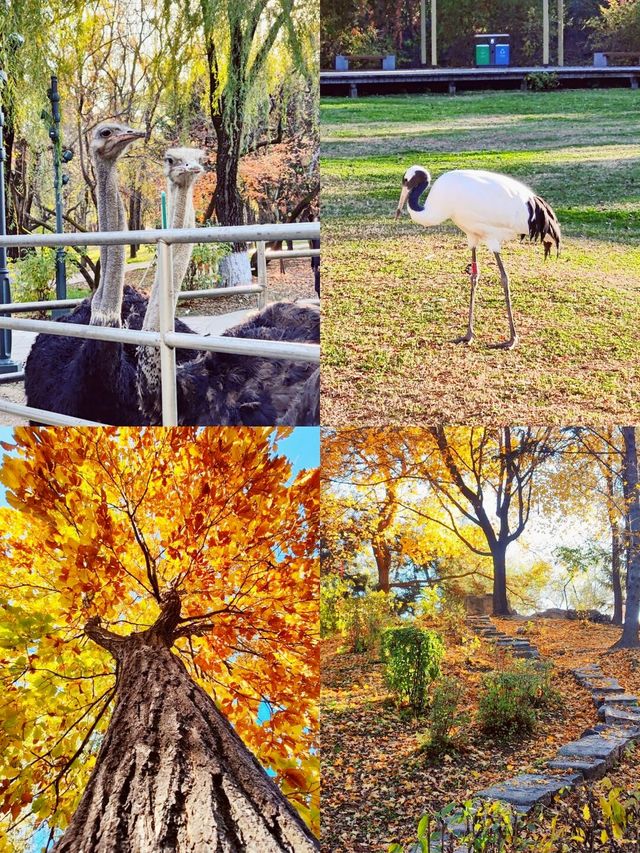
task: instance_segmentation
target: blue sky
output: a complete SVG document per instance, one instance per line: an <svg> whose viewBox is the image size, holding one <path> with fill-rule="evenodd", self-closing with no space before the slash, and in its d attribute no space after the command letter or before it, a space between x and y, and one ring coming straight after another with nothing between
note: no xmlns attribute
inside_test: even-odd
<svg viewBox="0 0 640 853"><path fill-rule="evenodd" d="M294 477L300 470L318 467L320 463L320 429L315 427L300 427L295 429L289 437L280 441L279 446L281 453L287 456L292 464Z"/></svg>

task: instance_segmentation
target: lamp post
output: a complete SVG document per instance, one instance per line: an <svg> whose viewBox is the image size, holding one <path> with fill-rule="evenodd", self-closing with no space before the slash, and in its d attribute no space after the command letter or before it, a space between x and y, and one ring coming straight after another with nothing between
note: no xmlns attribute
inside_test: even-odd
<svg viewBox="0 0 640 853"><path fill-rule="evenodd" d="M438 65L437 42L437 0L431 0L431 64L434 68Z"/></svg>
<svg viewBox="0 0 640 853"><path fill-rule="evenodd" d="M6 233L5 187L5 169L6 153L4 145L4 113L0 102L0 237L4 237ZM2 329L0 333L0 374L7 374L19 371L19 365L11 359L11 351L12 341L10 329ZM2 245L0 249L0 304L11 303L10 279L7 264L7 254L6 247ZM6 74L0 70L0 89L7 81Z"/></svg>
<svg viewBox="0 0 640 853"><path fill-rule="evenodd" d="M6 233L5 167L6 157L6 151L4 145L4 113L0 99L0 237L4 237ZM18 372L19 366L11 357L12 338L10 329L2 329L0 333L0 374L7 374ZM11 293L9 273L7 265L7 252L5 246L0 246L0 305L11 303ZM18 50L24 43L24 37L18 33L14 32L8 35L7 41L12 50ZM0 95L4 86L8 81L7 74L0 68ZM9 8L9 3L5 1L5 6Z"/></svg>
<svg viewBox="0 0 640 853"><path fill-rule="evenodd" d="M60 98L57 78L54 74L51 78L51 86L48 92L49 99L51 103L51 117L43 113L43 118L50 120L49 135L52 142L53 150L54 180L56 227L56 233L62 234L64 230L62 188L69 180L67 175L62 173L62 164L67 163L73 158L73 152L69 149L63 150L60 131L61 116L60 109ZM63 247L57 247L56 252L56 300L62 300L67 298L66 281L66 255ZM57 309L53 311L54 319L68 312L63 309Z"/></svg>
<svg viewBox="0 0 640 853"><path fill-rule="evenodd" d="M549 0L543 0L543 65L548 67L550 60L550 37L549 14Z"/></svg>
<svg viewBox="0 0 640 853"><path fill-rule="evenodd" d="M558 66L564 66L564 0L558 0L558 30L557 34L558 44Z"/></svg>

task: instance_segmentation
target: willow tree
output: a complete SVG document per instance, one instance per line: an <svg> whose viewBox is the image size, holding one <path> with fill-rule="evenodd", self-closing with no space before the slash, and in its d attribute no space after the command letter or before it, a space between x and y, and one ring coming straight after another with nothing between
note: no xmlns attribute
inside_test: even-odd
<svg viewBox="0 0 640 853"><path fill-rule="evenodd" d="M318 845L306 822L317 825L317 542L318 472L304 471L293 477L290 463L279 451L278 436L271 430L18 430L0 474L11 507L1 509L3 537L0 554L0 673L3 710L0 723L0 838L16 840L26 826L33 832L47 828L57 853L85 850L94 853L225 850L313 851Z"/></svg>
<svg viewBox="0 0 640 853"><path fill-rule="evenodd" d="M308 72L310 35L313 29L316 5L308 0L199 0L200 22L204 36L208 82L208 107L216 138L216 185L208 215L214 215L219 225L244 225L243 201L238 186L238 172L250 107L259 92L268 93L271 61L278 50L288 59L280 74ZM252 276L245 244L238 243L221 265L221 273L229 285L246 283Z"/></svg>
<svg viewBox="0 0 640 853"><path fill-rule="evenodd" d="M26 229L33 200L29 182L33 165L28 156L33 153L26 144L20 146L22 126L27 124L29 114L38 115L47 102L46 94L50 75L54 70L48 48L54 31L61 21L80 5L79 1L64 3L57 0L23 0L16 2L0 1L0 68L4 73L4 78L0 79L0 104L5 118L4 135L6 156L5 165L5 192L9 233L23 233ZM46 132L43 124L30 121L29 134L33 143L33 137L39 133L38 147L43 149Z"/></svg>

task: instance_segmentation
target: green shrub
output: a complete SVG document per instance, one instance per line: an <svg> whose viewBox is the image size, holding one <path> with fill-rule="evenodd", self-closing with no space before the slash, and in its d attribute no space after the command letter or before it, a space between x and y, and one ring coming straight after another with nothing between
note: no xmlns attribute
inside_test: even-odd
<svg viewBox="0 0 640 853"><path fill-rule="evenodd" d="M350 585L342 578L335 574L329 574L321 578L320 597L320 620L321 636L329 636L337 632L340 626L340 604L349 593L351 589Z"/></svg>
<svg viewBox="0 0 640 853"><path fill-rule="evenodd" d="M55 278L55 249L48 247L44 247L26 253L24 257L14 262L11 266L13 297L14 301L42 301L53 295Z"/></svg>
<svg viewBox="0 0 640 853"><path fill-rule="evenodd" d="M428 717L429 726L428 733L423 745L428 752L435 755L439 755L446 751L452 744L451 732L455 728L467 722L469 718L467 713L459 710L464 694L463 684L455 678L440 678L435 684L432 694Z"/></svg>
<svg viewBox="0 0 640 853"><path fill-rule="evenodd" d="M401 701L406 699L416 713L422 713L426 704L428 686L440 675L440 662L444 654L444 645L439 633L410 625L387 628L382 635L382 655L385 666L385 680L389 689Z"/></svg>
<svg viewBox="0 0 640 853"><path fill-rule="evenodd" d="M206 289L220 285L219 266L221 259L231 253L232 245L224 243L207 243L205 244L196 244L193 248L191 260L183 288L187 290Z"/></svg>
<svg viewBox="0 0 640 853"><path fill-rule="evenodd" d="M538 717L537 710L548 707L556 702L556 694L551 684L551 671L549 666L522 660L506 671L492 673L484 678L483 688L478 704L478 722L482 730L491 735L504 736L528 734L534 730Z"/></svg>
<svg viewBox="0 0 640 853"><path fill-rule="evenodd" d="M359 653L371 650L377 647L382 631L392 618L395 611L394 598L387 593L380 591L366 591L363 595L345 597L337 604L338 626L344 635L348 637L351 650Z"/></svg>
<svg viewBox="0 0 640 853"><path fill-rule="evenodd" d="M542 71L528 74L525 79L528 86L535 92L549 91L555 89L559 86L559 82L558 75L553 72L548 72Z"/></svg>

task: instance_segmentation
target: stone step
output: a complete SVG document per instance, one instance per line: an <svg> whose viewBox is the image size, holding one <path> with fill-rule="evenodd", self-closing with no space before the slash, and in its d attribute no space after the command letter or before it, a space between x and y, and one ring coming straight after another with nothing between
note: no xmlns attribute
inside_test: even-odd
<svg viewBox="0 0 640 853"><path fill-rule="evenodd" d="M580 773L584 779L598 779L603 777L607 771L607 762L603 759L593 759L591 760L579 758L564 757L551 760L547 762L546 766L551 769L559 770L569 772Z"/></svg>
<svg viewBox="0 0 640 853"><path fill-rule="evenodd" d="M514 652L514 656L519 658L536 660L540 658L539 653L536 649L520 650L516 649Z"/></svg>
<svg viewBox="0 0 640 853"><path fill-rule="evenodd" d="M478 792L476 796L490 800L496 800L513 805L518 811L527 812L539 804L547 804L557 792L566 787L572 787L582 781L582 776L579 772L557 776L538 774L522 774Z"/></svg>
<svg viewBox="0 0 640 853"><path fill-rule="evenodd" d="M629 742L627 738L607 736L603 734L596 734L587 736L564 745L559 749L557 754L558 758L582 759L587 761L604 760L608 769L618 759L623 748Z"/></svg>
<svg viewBox="0 0 640 853"><path fill-rule="evenodd" d="M608 678L602 677L604 678L594 678L586 679L581 683L584 687L595 692L618 693L622 693L626 692L616 679Z"/></svg>
<svg viewBox="0 0 640 853"><path fill-rule="evenodd" d="M609 704L604 704L599 706L598 711L598 717L608 723L614 725L618 724L625 725L635 724L640 726L640 707L636 708L632 706Z"/></svg>
<svg viewBox="0 0 640 853"><path fill-rule="evenodd" d="M573 671L574 676L578 678L594 676L605 676L601 669L599 665L595 664L591 664L578 668Z"/></svg>
<svg viewBox="0 0 640 853"><path fill-rule="evenodd" d="M593 692L593 698L596 708L604 704L632 706L638 706L638 697L630 694L605 691L607 692Z"/></svg>
<svg viewBox="0 0 640 853"><path fill-rule="evenodd" d="M582 737L595 734L609 737L620 738L623 742L623 750L628 743L634 742L640 738L640 726L631 725L625 726L621 726L617 724L602 723L598 723L582 734Z"/></svg>

